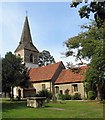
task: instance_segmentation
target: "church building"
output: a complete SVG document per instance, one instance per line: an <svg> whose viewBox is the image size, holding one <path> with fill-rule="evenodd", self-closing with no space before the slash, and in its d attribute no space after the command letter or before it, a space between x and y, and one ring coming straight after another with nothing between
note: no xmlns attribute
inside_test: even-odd
<svg viewBox="0 0 105 120"><path fill-rule="evenodd" d="M28 69L33 68L37 68L38 66L38 55L39 51L38 50L34 45L32 41L32 39L30 29L28 18L26 15L24 24L23 28L22 33L19 44L14 52L16 56L18 56L22 58L22 64L24 64ZM29 89L28 91L23 89L19 87L14 87L14 97L17 97L19 93L20 95L21 93L21 95L23 98L25 93L26 95L26 92L30 92L30 91ZM32 90L31 92L35 90L34 89L30 89Z"/></svg>
<svg viewBox="0 0 105 120"><path fill-rule="evenodd" d="M26 15L22 33L19 44L15 51L15 55L21 57L22 59L22 64L24 64L29 70L29 74L31 85L28 89L23 89L19 87L15 87L14 90L14 97L17 97L20 91L21 97L35 96L35 95L38 91L46 89L50 91L51 92L56 95L57 94L65 94L65 91L69 90L69 94L71 94L80 93L82 98L86 97L85 96L83 81L84 81L84 71L86 71L87 67L85 66L80 68L82 72L78 73L76 73L68 69L66 69L62 61L52 64L43 67L39 67L38 64L38 55L39 51L38 50L34 45L32 41L32 39L29 25L28 18Z"/></svg>

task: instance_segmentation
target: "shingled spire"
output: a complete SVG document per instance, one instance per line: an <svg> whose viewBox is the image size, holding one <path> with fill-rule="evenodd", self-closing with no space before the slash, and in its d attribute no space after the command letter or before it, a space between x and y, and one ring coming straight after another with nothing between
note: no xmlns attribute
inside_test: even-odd
<svg viewBox="0 0 105 120"><path fill-rule="evenodd" d="M29 24L28 19L28 17L26 16L23 29L21 37L20 42L16 50L14 51L16 52L22 49L28 49L33 51L37 51L38 52L37 48L33 45L31 36Z"/></svg>
<svg viewBox="0 0 105 120"><path fill-rule="evenodd" d="M28 18L27 15L24 23L24 25L22 33L21 40L20 42L24 42L22 43L28 42L32 42L32 38L31 37L29 25L28 20Z"/></svg>
<svg viewBox="0 0 105 120"><path fill-rule="evenodd" d="M27 15L25 18L25 20L22 32L21 38L18 46L15 51L15 55L18 56L20 56L23 60L23 62L21 62L27 66L25 67L33 68L34 67L38 67L38 52L39 52L35 46L34 46L32 41L30 29Z"/></svg>

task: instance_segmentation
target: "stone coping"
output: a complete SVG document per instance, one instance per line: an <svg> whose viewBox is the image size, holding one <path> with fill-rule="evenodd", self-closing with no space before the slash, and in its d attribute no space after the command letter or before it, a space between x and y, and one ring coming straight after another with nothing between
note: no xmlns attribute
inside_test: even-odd
<svg viewBox="0 0 105 120"><path fill-rule="evenodd" d="M45 97L27 97L27 99L32 100L45 100L47 98Z"/></svg>

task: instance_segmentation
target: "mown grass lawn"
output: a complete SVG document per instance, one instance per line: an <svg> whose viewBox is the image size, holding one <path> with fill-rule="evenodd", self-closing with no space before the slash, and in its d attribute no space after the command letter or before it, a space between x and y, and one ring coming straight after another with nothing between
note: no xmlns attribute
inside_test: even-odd
<svg viewBox="0 0 105 120"><path fill-rule="evenodd" d="M47 102L46 107L42 108L31 108L26 106L26 101L14 101L12 102L8 100L3 100L2 103L2 117L5 118L103 118L103 104L98 102L90 101L92 102L86 101L62 101L62 103L59 102L55 103L48 103Z"/></svg>

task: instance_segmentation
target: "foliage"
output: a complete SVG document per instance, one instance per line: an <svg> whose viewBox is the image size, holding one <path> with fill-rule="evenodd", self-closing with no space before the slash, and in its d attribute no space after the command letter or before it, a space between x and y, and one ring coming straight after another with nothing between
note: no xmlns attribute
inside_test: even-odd
<svg viewBox="0 0 105 120"><path fill-rule="evenodd" d="M81 100L81 94L80 93L76 93L70 97L72 98L70 99L75 100Z"/></svg>
<svg viewBox="0 0 105 120"><path fill-rule="evenodd" d="M39 53L38 58L39 67L40 66L45 66L50 64L55 63L55 61L53 57L54 56L51 56L50 52L45 50L43 50L43 51Z"/></svg>
<svg viewBox="0 0 105 120"><path fill-rule="evenodd" d="M20 71L22 66L21 65L21 59L20 58L16 58L15 54L14 56L11 52L8 53L4 56L6 57L2 59L2 82L3 92L10 92L11 90L11 86L13 89L13 87L18 85L20 80L20 75L19 71Z"/></svg>
<svg viewBox="0 0 105 120"><path fill-rule="evenodd" d="M90 91L90 90L95 92L96 93L97 93L96 90L97 92L96 88L97 90L96 85L96 80L98 80L98 78L96 78L96 72L97 72L94 68L93 70L91 66L87 71L86 73L85 82L85 90L87 94L87 98L88 96L88 91Z"/></svg>
<svg viewBox="0 0 105 120"><path fill-rule="evenodd" d="M97 53L97 49L98 50L101 48L103 40L103 38L102 33L100 36L100 33L104 32L103 31L103 30L101 27L100 29L96 27L92 27L91 30L89 30L83 33L79 34L78 35L78 36L73 37L69 39L65 42L66 47L68 48L65 54L66 54L67 58L68 56L72 56L76 57L76 60L80 59L78 60L82 61L80 62L83 63L82 60L83 59L88 60L92 58L93 54ZM74 49L77 51L76 53L74 50ZM69 52L73 54L68 54Z"/></svg>
<svg viewBox="0 0 105 120"><path fill-rule="evenodd" d="M81 100L81 94L79 93L75 93L74 95L64 94L60 94L58 95L58 99L65 100Z"/></svg>
<svg viewBox="0 0 105 120"><path fill-rule="evenodd" d="M90 18L90 14L93 13L95 21L96 21L98 27L101 27L101 24L102 26L105 21L105 1L101 2L102 1L94 1L94 0L89 3L87 1L89 0L86 0L85 3L86 4L82 6L79 11L79 14L81 18L85 18L89 19ZM76 3L76 1L71 3L70 7L71 6L72 7L76 7L81 3L83 2L78 2L78 0L77 1Z"/></svg>
<svg viewBox="0 0 105 120"><path fill-rule="evenodd" d="M4 56L6 57L2 59L2 88L3 92L8 92L10 94L11 91L12 93L10 97L14 98L13 97L13 87L18 86L25 86L26 83L27 85L28 78L29 80L28 74L25 68L21 63L21 58L19 57L17 57L10 52L9 52Z"/></svg>
<svg viewBox="0 0 105 120"><path fill-rule="evenodd" d="M97 31L98 35L96 41L100 41L98 45L97 43L96 49L94 51L94 55L93 53L91 61L90 66L86 74L86 80L84 80L90 84L90 90L91 90L97 93L98 100L99 99L105 99L105 46L104 48L105 44L105 22L103 26L102 24L102 27L97 30L98 32ZM95 37L95 34L94 35Z"/></svg>
<svg viewBox="0 0 105 120"><path fill-rule="evenodd" d="M59 97L57 97L61 100L71 100L71 95L67 94L59 94Z"/></svg>
<svg viewBox="0 0 105 120"><path fill-rule="evenodd" d="M88 91L88 99L93 100L96 98L95 92L91 91Z"/></svg>
<svg viewBox="0 0 105 120"><path fill-rule="evenodd" d="M90 30L85 33L82 33L87 35L85 36L83 41L81 38L80 41L81 42L77 44L79 45L81 43L82 48L80 49L82 50L78 50L78 52L76 56L78 57L78 56L84 59L88 59L87 58L91 60L90 66L88 71L86 75L86 82L90 83L90 89L93 90L94 88L94 92L97 92L96 88L96 84L97 84L99 89L97 90L101 93L100 94L101 99L105 99L104 89L105 87L105 80L104 76L105 68L104 70L105 66L105 54L104 56L105 50L104 46L105 38L105 23L101 28L97 28L96 26L94 27ZM75 39L72 43L73 44L75 44ZM70 44L71 43L70 39L68 44ZM74 48L75 50L75 45Z"/></svg>
<svg viewBox="0 0 105 120"><path fill-rule="evenodd" d="M90 86L88 90L91 90L95 92L96 94L97 92L97 98L101 100L105 99L105 66L104 68L105 64L105 57L99 57L93 56L92 63L91 61L90 67L87 72L86 74L86 78L85 81L89 83Z"/></svg>
<svg viewBox="0 0 105 120"><path fill-rule="evenodd" d="M75 64L74 66L72 62L66 62L66 67L69 69L75 68Z"/></svg>
<svg viewBox="0 0 105 120"><path fill-rule="evenodd" d="M81 19L82 18L89 18L91 11L94 15L95 22L91 23L87 26L82 26L83 29L84 27L86 31L81 33L76 36L71 38L67 41L66 40L65 44L68 49L65 54L67 55L65 56L75 56L78 61L78 58L81 62L82 65L82 59L89 60L90 60L90 64L87 72L85 78L85 87L86 93L91 90L95 92L97 94L97 98L101 100L105 99L105 46L105 14L105 2L91 2L86 5L86 4L81 7L79 11ZM76 7L81 3L75 3L75 2L71 4L71 7ZM74 52L77 51L76 53Z"/></svg>
<svg viewBox="0 0 105 120"><path fill-rule="evenodd" d="M46 97L47 101L48 103L51 98L52 100L52 93L50 92L46 89L41 91L40 91L35 95L38 97Z"/></svg>
<svg viewBox="0 0 105 120"><path fill-rule="evenodd" d="M21 80L19 84L20 87L23 88L28 88L31 84L29 80L30 79L29 76L29 72L28 67L27 69L24 65L22 68L21 76Z"/></svg>

